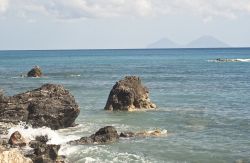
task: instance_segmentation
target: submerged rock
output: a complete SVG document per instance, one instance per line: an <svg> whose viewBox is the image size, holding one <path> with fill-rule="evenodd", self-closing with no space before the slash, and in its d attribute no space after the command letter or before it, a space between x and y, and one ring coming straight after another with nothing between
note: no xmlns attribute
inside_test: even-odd
<svg viewBox="0 0 250 163"><path fill-rule="evenodd" d="M106 105L104 109L107 110L111 110L115 111L119 110L126 111L132 111L136 109L155 109L156 105L150 101L148 88L143 85L140 78L135 76L126 76L125 78L119 81L115 84L110 92Z"/></svg>
<svg viewBox="0 0 250 163"><path fill-rule="evenodd" d="M133 133L135 132L122 132L120 133L120 137L126 138L133 137L155 137L166 136L167 134L167 130L150 130L152 131L147 131L137 132Z"/></svg>
<svg viewBox="0 0 250 163"><path fill-rule="evenodd" d="M234 59L222 58L218 58L214 61L219 62L240 62L242 61L238 59Z"/></svg>
<svg viewBox="0 0 250 163"><path fill-rule="evenodd" d="M119 137L119 136L115 128L111 126L107 126L105 127L100 129L94 134L88 137L83 137L78 140L72 141L68 143L72 144L95 144L112 143L118 141Z"/></svg>
<svg viewBox="0 0 250 163"><path fill-rule="evenodd" d="M10 145L22 147L22 146L26 146L26 144L25 140L22 136L18 131L14 131L16 132L12 133L8 142Z"/></svg>
<svg viewBox="0 0 250 163"><path fill-rule="evenodd" d="M27 74L28 77L41 77L43 74L41 68L38 66L34 66Z"/></svg>
<svg viewBox="0 0 250 163"><path fill-rule="evenodd" d="M74 98L64 87L60 85L50 84L46 84L39 88L10 97L4 96L0 99L0 122L10 122L16 124L22 121L32 125L34 127L39 127L46 126L52 129L58 129L62 128L71 127L75 125L74 121L77 117L80 111L78 106Z"/></svg>

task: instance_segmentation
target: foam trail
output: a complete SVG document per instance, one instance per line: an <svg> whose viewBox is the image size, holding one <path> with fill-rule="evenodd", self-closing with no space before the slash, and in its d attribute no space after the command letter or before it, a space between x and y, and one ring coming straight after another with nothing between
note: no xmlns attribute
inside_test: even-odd
<svg viewBox="0 0 250 163"><path fill-rule="evenodd" d="M241 62L250 62L250 59L235 59Z"/></svg>

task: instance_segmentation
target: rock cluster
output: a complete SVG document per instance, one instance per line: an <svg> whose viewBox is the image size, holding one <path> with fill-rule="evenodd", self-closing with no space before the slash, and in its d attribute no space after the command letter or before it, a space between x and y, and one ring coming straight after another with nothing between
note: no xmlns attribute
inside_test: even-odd
<svg viewBox="0 0 250 163"><path fill-rule="evenodd" d="M88 144L100 144L113 143L118 141L120 137L123 138L128 138L135 137L139 138L146 137L158 137L167 135L167 130L154 130L150 131L134 132L129 131L121 132L119 136L118 133L116 129L112 126L107 126L100 129L94 134L88 137L83 137L77 140L71 141L68 143L71 144L83 145Z"/></svg>
<svg viewBox="0 0 250 163"><path fill-rule="evenodd" d="M41 77L43 74L41 68L38 66L34 66L27 74L28 77Z"/></svg>
<svg viewBox="0 0 250 163"><path fill-rule="evenodd" d="M10 97L6 96L2 96L0 99L0 122L10 122L15 124L21 121L26 122L34 127L39 127L46 126L52 129L57 129L74 126L75 124L74 122L78 115L80 111L78 106L74 98L64 87L60 85L50 84L46 84L41 87L37 89L16 95Z"/></svg>
<svg viewBox="0 0 250 163"><path fill-rule="evenodd" d="M149 92L148 88L143 85L140 78L135 76L126 76L125 78L119 81L115 84L110 92L106 105L104 109L107 110L119 111L117 110L125 111L132 111L136 109L155 109L156 105L150 101L149 96Z"/></svg>
<svg viewBox="0 0 250 163"><path fill-rule="evenodd" d="M56 162L59 163L64 161L58 161L58 152L60 148L60 145L46 144L48 140L48 137L46 136L40 136L36 137L36 140L34 140L30 141L29 145L32 149L33 147L34 152L26 156L30 158L31 158L34 163Z"/></svg>
<svg viewBox="0 0 250 163"><path fill-rule="evenodd" d="M46 144L48 141L48 137L46 136L37 136L34 141L33 139L28 143L26 143L26 141L18 131L15 131L7 142L8 143L0 141L0 163L32 163L30 162L39 163L52 163L56 162L59 163L63 163L64 161L61 156L57 155L60 148L60 145ZM26 146L28 145L31 149L28 153L24 154L23 153L20 147Z"/></svg>

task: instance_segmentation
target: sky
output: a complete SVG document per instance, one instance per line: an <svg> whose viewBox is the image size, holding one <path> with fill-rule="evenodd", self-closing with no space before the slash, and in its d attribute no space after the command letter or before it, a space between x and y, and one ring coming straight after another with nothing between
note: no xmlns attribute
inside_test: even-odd
<svg viewBox="0 0 250 163"><path fill-rule="evenodd" d="M49 49L107 49L136 48L144 48L149 44L163 38L167 38L180 44L185 44L204 35L209 35L217 38L232 46L239 47L250 47L250 0L0 0L0 50Z"/></svg>

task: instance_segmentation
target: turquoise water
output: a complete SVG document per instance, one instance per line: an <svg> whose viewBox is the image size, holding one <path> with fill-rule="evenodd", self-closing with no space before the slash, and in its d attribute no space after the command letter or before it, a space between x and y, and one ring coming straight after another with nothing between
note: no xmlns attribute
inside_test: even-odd
<svg viewBox="0 0 250 163"><path fill-rule="evenodd" d="M67 155L69 162L195 162L233 162L239 159L250 163L250 62L219 63L207 61L219 58L231 58L250 59L250 49L187 49L163 50L84 50L40 51L0 51L0 88L5 90L5 94L11 95L39 87L45 83L63 84L75 97L81 108L81 112L77 120L80 125L74 128L56 131L63 136L86 136L107 125L113 125L120 131L128 130L135 131L151 130L156 129L168 130L168 136L147 138L123 139L114 144L91 146L63 146L62 152ZM107 112L103 110L110 90L116 82L126 75L135 75L140 76L144 83L149 88L151 100L158 105L157 111L128 113L124 112ZM22 78L19 74L25 74L33 65L39 65L43 70L46 77L38 78Z"/></svg>

